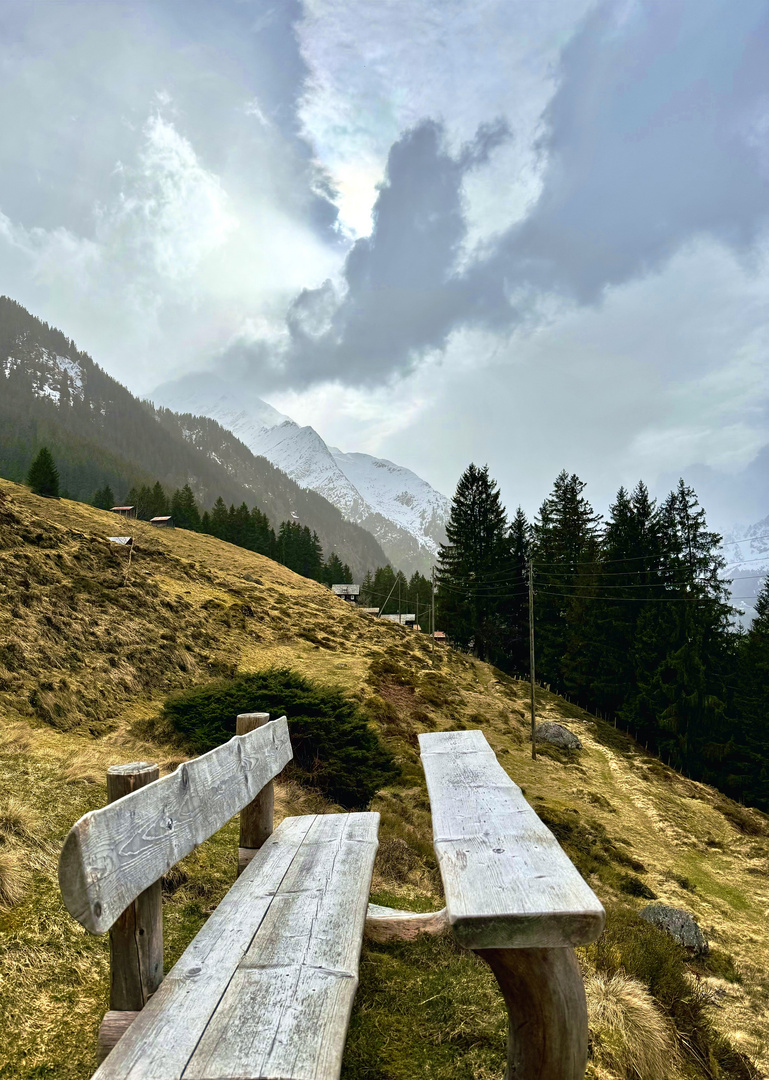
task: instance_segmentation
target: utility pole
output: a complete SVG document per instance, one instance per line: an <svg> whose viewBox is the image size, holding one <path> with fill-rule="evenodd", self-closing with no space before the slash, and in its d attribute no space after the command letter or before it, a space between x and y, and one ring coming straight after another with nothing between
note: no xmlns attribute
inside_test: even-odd
<svg viewBox="0 0 769 1080"><path fill-rule="evenodd" d="M533 580L533 561L529 559L529 628L530 650L530 676L531 698L531 747L532 759L536 761L535 731L536 727L535 712L535 662L534 639L534 603Z"/></svg>
<svg viewBox="0 0 769 1080"><path fill-rule="evenodd" d="M431 578L432 587L431 588L431 627L432 649L433 655L435 651L435 567L433 564Z"/></svg>
<svg viewBox="0 0 769 1080"><path fill-rule="evenodd" d="M398 573L398 620L400 626L402 622L401 609L401 587L400 570Z"/></svg>

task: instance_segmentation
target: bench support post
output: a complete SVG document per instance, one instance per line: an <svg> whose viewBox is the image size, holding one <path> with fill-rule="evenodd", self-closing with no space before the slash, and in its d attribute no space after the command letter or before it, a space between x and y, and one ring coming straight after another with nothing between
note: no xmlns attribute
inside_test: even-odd
<svg viewBox="0 0 769 1080"><path fill-rule="evenodd" d="M110 1011L105 1017L99 1031L98 1044L99 1060L103 1059L161 983L163 976L162 884L159 880L141 893L118 918L109 931L111 968ZM110 767L107 773L107 796L110 803L158 779L158 765L144 762L135 763Z"/></svg>
<svg viewBox="0 0 769 1080"><path fill-rule="evenodd" d="M249 804L244 807L240 814L240 831L237 876L241 874L256 853L272 833L274 828L274 784L270 780ZM242 735L269 723L270 713L245 713L237 715L236 724L236 735Z"/></svg>
<svg viewBox="0 0 769 1080"><path fill-rule="evenodd" d="M474 951L489 964L497 980L507 1007L509 1020L506 1080L583 1080L587 1062L588 1026L584 984L574 949L560 948L484 949Z"/></svg>

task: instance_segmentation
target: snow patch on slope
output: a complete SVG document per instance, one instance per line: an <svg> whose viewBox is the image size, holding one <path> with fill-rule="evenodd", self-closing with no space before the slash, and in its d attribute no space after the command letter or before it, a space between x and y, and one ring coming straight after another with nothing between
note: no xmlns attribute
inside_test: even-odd
<svg viewBox="0 0 769 1080"><path fill-rule="evenodd" d="M734 607L742 613L741 622L747 627L755 616L755 600L769 572L769 515L761 520L748 526L736 525L723 537L723 552L727 562L725 576L732 579L730 590L733 600Z"/></svg>
<svg viewBox="0 0 769 1080"><path fill-rule="evenodd" d="M155 402L179 412L210 417L235 434L255 454L264 457L303 487L315 491L336 506L347 519L364 527L375 536L394 565L410 572L417 568L426 574L444 537L450 501L409 470L385 459L330 448L311 426L300 426L258 397L205 372L160 386L152 396Z"/></svg>

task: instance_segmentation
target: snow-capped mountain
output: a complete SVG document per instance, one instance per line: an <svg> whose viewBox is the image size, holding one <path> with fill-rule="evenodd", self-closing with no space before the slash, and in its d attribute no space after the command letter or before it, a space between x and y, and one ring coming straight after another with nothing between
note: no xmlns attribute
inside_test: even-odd
<svg viewBox="0 0 769 1080"><path fill-rule="evenodd" d="M761 520L748 526L736 525L723 537L724 556L727 561L726 576L732 579L731 591L734 606L743 613L742 622L747 626L755 616L755 600L769 572L769 515Z"/></svg>
<svg viewBox="0 0 769 1080"><path fill-rule="evenodd" d="M374 535L393 564L408 574L416 570L428 574L439 545L445 538L445 525L451 507L448 499L411 471L387 460L360 453L346 453L328 446L312 426L300 426L259 398L213 375L197 374L160 386L151 396L153 401L175 411L207 416L233 432L255 454L266 458L304 488L314 490L338 508L346 518Z"/></svg>

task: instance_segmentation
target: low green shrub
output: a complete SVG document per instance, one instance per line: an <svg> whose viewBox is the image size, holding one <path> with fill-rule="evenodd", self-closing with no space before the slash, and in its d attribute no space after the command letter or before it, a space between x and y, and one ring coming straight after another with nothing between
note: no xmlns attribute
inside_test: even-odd
<svg viewBox="0 0 769 1080"><path fill-rule="evenodd" d="M619 887L622 892L632 896L648 899L657 899L656 895L648 885L639 878L632 874L625 873L620 875L619 880Z"/></svg>
<svg viewBox="0 0 769 1080"><path fill-rule="evenodd" d="M353 809L365 808L377 790L396 779L398 771L391 753L380 741L356 703L350 700L339 690L318 684L288 669L271 668L213 681L169 696L164 705L164 716L195 753L205 752L229 739L235 732L236 718L239 713L258 711L269 712L273 718L287 714L294 756L290 768L297 780L315 788L343 807Z"/></svg>

